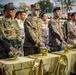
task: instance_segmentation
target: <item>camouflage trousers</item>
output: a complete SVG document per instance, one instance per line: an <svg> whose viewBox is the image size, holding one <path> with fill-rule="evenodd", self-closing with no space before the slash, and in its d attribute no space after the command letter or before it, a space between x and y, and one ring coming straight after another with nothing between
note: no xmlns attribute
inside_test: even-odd
<svg viewBox="0 0 76 75"><path fill-rule="evenodd" d="M24 52L24 56L35 54L36 54L40 53L39 47L23 47Z"/></svg>

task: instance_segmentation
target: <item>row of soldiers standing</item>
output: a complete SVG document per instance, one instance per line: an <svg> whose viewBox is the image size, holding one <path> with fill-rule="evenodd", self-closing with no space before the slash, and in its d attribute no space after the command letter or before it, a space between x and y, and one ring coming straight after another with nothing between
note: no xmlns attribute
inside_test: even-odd
<svg viewBox="0 0 76 75"><path fill-rule="evenodd" d="M57 7L53 10L54 18L53 18L49 21L47 27L48 27L47 29L49 30L47 30L49 34L47 34L47 38L46 36L45 41L49 36L49 41L46 45L46 41L44 44L43 39L45 37L42 37L42 23L39 17L38 16L40 8L39 4L32 4L31 6L31 10L32 14L29 16L27 18L24 22L24 29L25 35L23 47L24 55L26 56L32 54L36 54L40 53L39 47L44 47L49 46L51 51L56 51L60 50L61 44L63 41L66 45L67 44L64 40L64 36L62 30L62 26L60 20L60 14L61 10L60 7ZM9 3L5 5L6 13L6 14L2 20L0 22L0 59L4 58L8 58L9 57L8 54L9 51L14 51L18 50L21 46L21 41L22 41L20 29L18 24L17 20L14 19L15 15L15 8L13 4L14 3ZM74 29L76 30L75 27Z"/></svg>

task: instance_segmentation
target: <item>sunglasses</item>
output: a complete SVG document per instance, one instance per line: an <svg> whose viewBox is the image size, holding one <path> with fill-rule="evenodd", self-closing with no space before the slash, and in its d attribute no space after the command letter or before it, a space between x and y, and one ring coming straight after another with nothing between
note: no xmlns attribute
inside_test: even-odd
<svg viewBox="0 0 76 75"><path fill-rule="evenodd" d="M36 9L34 10L39 11L41 9Z"/></svg>

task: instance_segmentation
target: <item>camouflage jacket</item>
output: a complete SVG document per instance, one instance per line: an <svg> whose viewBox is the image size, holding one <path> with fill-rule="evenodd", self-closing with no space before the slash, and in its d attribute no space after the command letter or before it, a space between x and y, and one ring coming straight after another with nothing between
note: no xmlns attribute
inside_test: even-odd
<svg viewBox="0 0 76 75"><path fill-rule="evenodd" d="M55 19L51 19L48 24L49 30L49 45L51 48L51 50L53 50L57 51L58 50L61 43L63 39L62 40L63 36L63 33L61 28L61 24L59 20L57 23Z"/></svg>
<svg viewBox="0 0 76 75"><path fill-rule="evenodd" d="M68 20L64 22L63 28L63 32L66 37L68 37L68 32L67 25L68 25L70 21L68 21Z"/></svg>
<svg viewBox="0 0 76 75"><path fill-rule="evenodd" d="M42 24L40 19L38 18L34 18L31 16L30 16L25 20L24 24L25 38L24 43L24 47L38 47L39 44L42 40Z"/></svg>
<svg viewBox="0 0 76 75"><path fill-rule="evenodd" d="M9 48L10 47L12 46L18 49L21 45L21 35L19 26L16 20L14 19L13 18L11 22L7 19L9 18L5 18L1 21L0 26L0 51L2 51L5 55L6 53L6 52L10 51Z"/></svg>

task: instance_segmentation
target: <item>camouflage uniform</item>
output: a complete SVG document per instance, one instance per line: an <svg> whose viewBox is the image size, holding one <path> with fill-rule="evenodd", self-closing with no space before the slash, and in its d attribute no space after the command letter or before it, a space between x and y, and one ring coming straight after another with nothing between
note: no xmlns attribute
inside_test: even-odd
<svg viewBox="0 0 76 75"><path fill-rule="evenodd" d="M74 32L76 35L76 26L75 22L72 21L71 20L67 26L68 30L68 37L67 41L68 43L74 45L72 46L76 47L76 38L69 32Z"/></svg>
<svg viewBox="0 0 76 75"><path fill-rule="evenodd" d="M1 40L0 45L0 51L1 55L0 53L0 58L7 58L8 56L8 52L11 50L9 48L12 46L18 49L21 45L21 38L20 29L18 24L16 20L14 19L13 18L11 22L7 19L9 18L5 18L1 21L0 26L0 42Z"/></svg>
<svg viewBox="0 0 76 75"><path fill-rule="evenodd" d="M18 49L19 47L20 49L21 43L21 35L19 26L17 22L14 18L12 19L11 20L10 22L10 19L8 17L4 17L6 18L3 18L0 24L0 59L3 58L7 58L8 56L8 52L10 51L10 47L12 47L12 46ZM15 8L13 4L14 3L9 2L11 3L6 4L4 7L4 9L9 10L14 10ZM9 14L5 15L8 16L8 15ZM10 17L11 19L11 15ZM14 17L13 15L12 18L13 16Z"/></svg>
<svg viewBox="0 0 76 75"><path fill-rule="evenodd" d="M69 24L70 20L68 20L64 22L63 28L63 32L65 41L67 41L68 36L68 32L67 25Z"/></svg>
<svg viewBox="0 0 76 75"><path fill-rule="evenodd" d="M63 32L65 41L67 41L68 35L68 31L67 26L71 20L71 13L68 13L67 16L68 17L67 21L64 22L63 27Z"/></svg>
<svg viewBox="0 0 76 75"><path fill-rule="evenodd" d="M63 26L63 30L64 34L66 37L67 38L68 33L67 28L67 24L68 26L69 21L65 21Z"/></svg>
<svg viewBox="0 0 76 75"><path fill-rule="evenodd" d="M42 39L41 36L42 32L42 28L40 27L42 27L41 20L38 18L34 18L31 16L30 16L25 20L24 25L25 36L24 45L24 55L36 54L39 53L38 47L39 49L39 43L40 43Z"/></svg>
<svg viewBox="0 0 76 75"><path fill-rule="evenodd" d="M0 22L4 17L5 16L0 16Z"/></svg>
<svg viewBox="0 0 76 75"><path fill-rule="evenodd" d="M62 27L60 20L56 21L57 20L53 18L53 19L50 20L48 25L49 27L49 45L51 49L51 51L56 51L60 50L60 45L63 39L63 35L61 27Z"/></svg>
<svg viewBox="0 0 76 75"><path fill-rule="evenodd" d="M24 55L36 54L40 52L39 49L40 42L42 41L42 36L41 38L42 30L42 25L41 20L37 17L38 15L38 13L35 17L35 19L33 15L30 16L25 20L24 25L25 37L23 49L24 49ZM36 10L40 11L39 10L40 8L39 4L35 3L37 4L32 4L31 7L31 9ZM32 14L34 14L33 12Z"/></svg>

